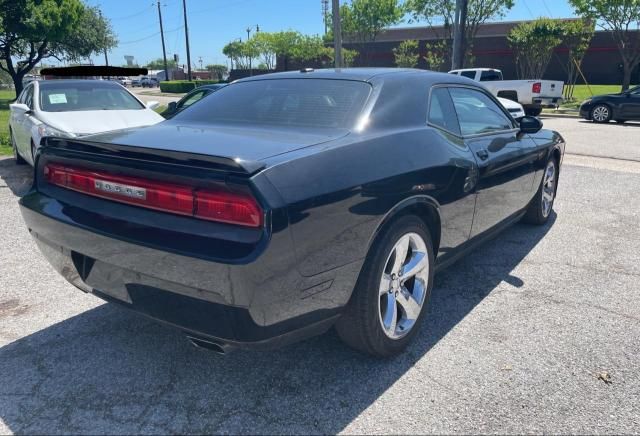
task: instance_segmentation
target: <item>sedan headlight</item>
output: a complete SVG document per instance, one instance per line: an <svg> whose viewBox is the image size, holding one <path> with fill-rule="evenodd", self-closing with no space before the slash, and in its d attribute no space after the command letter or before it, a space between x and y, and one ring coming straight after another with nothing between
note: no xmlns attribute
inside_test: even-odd
<svg viewBox="0 0 640 436"><path fill-rule="evenodd" d="M40 137L51 136L69 138L75 137L74 133L65 132L45 124L38 125L38 133Z"/></svg>

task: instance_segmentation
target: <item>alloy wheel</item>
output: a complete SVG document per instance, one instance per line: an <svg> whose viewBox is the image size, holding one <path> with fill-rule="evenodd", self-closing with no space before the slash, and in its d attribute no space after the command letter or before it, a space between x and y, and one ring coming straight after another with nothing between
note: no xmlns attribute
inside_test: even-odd
<svg viewBox="0 0 640 436"><path fill-rule="evenodd" d="M423 307L425 300L429 278L429 258L425 241L418 233L407 233L397 241L387 258L379 287L379 320L386 335L392 339L399 339L408 334L415 325Z"/></svg>
<svg viewBox="0 0 640 436"><path fill-rule="evenodd" d="M543 179L542 190L542 213L545 218L548 217L552 209L555 195L557 175L555 160L550 160L547 165L545 171Z"/></svg>
<svg viewBox="0 0 640 436"><path fill-rule="evenodd" d="M601 105L594 108L592 115L593 120L597 122L604 122L608 120L610 115L610 112L608 107L604 106Z"/></svg>

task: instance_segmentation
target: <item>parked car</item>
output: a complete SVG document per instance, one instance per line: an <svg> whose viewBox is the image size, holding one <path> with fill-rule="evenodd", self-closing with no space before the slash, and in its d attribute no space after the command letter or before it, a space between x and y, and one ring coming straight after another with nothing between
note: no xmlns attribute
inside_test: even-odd
<svg viewBox="0 0 640 436"><path fill-rule="evenodd" d="M138 79L132 79L131 82L131 87L140 87L142 86L142 82L141 79L137 78Z"/></svg>
<svg viewBox="0 0 640 436"><path fill-rule="evenodd" d="M607 123L612 120L621 123L632 120L640 120L640 85L624 92L613 94L595 96L584 101L580 107L580 116L585 119L593 121L597 123Z"/></svg>
<svg viewBox="0 0 640 436"><path fill-rule="evenodd" d="M518 125L486 89L457 76L407 69L304 70L246 78L228 85L167 121L154 126L73 139L48 137L38 153L34 188L19 201L24 220L44 255L63 276L80 289L182 329L196 345L223 352L234 347L272 348L321 333L334 325L344 342L375 357L398 354L416 335L427 305L435 273L512 223L522 220L543 225L551 215L565 144L560 134L543 129L539 119L525 116Z"/></svg>
<svg viewBox="0 0 640 436"><path fill-rule="evenodd" d="M205 97L227 85L228 84L213 84L201 86L191 91L176 102L170 102L166 110L161 114L166 118L170 118Z"/></svg>
<svg viewBox="0 0 640 436"><path fill-rule="evenodd" d="M52 80L50 81L35 81L26 86L14 104L10 104L10 117L9 134L17 164L34 163L34 157L43 137L52 136L67 138L74 138L96 133L127 128L153 125L165 119L152 110L158 106L158 102L149 102L146 106L125 88L115 81L99 80Z"/></svg>
<svg viewBox="0 0 640 436"><path fill-rule="evenodd" d="M523 106L517 102L508 99L497 97L497 99L502 105L511 115L515 120L519 120L526 115Z"/></svg>
<svg viewBox="0 0 640 436"><path fill-rule="evenodd" d="M118 80L121 85L126 87L131 86L132 82L132 80L126 77L119 77Z"/></svg>
<svg viewBox="0 0 640 436"><path fill-rule="evenodd" d="M153 77L143 77L141 80L141 86L144 87L157 87L159 82L157 78Z"/></svg>
<svg viewBox="0 0 640 436"><path fill-rule="evenodd" d="M524 108L526 115L535 116L540 115L542 108L549 107L556 107L562 103L564 82L538 79L532 80L511 80L507 81L503 80L503 76L501 70L488 68L471 68L467 69L452 70L449 73L469 78L475 81L481 82L493 95L520 103Z"/></svg>

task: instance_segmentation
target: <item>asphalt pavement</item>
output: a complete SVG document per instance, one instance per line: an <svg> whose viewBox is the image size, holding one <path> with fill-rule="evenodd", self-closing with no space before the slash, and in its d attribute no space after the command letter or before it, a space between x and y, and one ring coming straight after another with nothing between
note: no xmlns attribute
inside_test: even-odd
<svg viewBox="0 0 640 436"><path fill-rule="evenodd" d="M59 277L41 256L21 220L16 199L30 186L30 169L16 166L11 158L0 161L0 433L557 433L637 433L640 428L640 199L640 132L635 126L598 126L571 119L545 119L545 126L559 129L569 142L553 217L544 228L518 224L437 276L428 315L414 344L399 358L377 361L347 349L333 332L274 352L235 352L224 357L191 347L180 333L78 291Z"/></svg>

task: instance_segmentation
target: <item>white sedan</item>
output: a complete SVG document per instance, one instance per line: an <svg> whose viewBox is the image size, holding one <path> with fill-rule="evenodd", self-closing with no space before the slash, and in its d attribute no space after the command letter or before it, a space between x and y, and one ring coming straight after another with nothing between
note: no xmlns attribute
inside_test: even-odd
<svg viewBox="0 0 640 436"><path fill-rule="evenodd" d="M84 80L52 80L50 81L35 81L28 84L21 93L16 102L10 105L10 138L16 160L20 164L34 164L34 157L43 136L55 136L72 138L97 133L151 125L161 122L165 119L153 110L158 106L158 102L150 102L146 105L116 81Z"/></svg>

